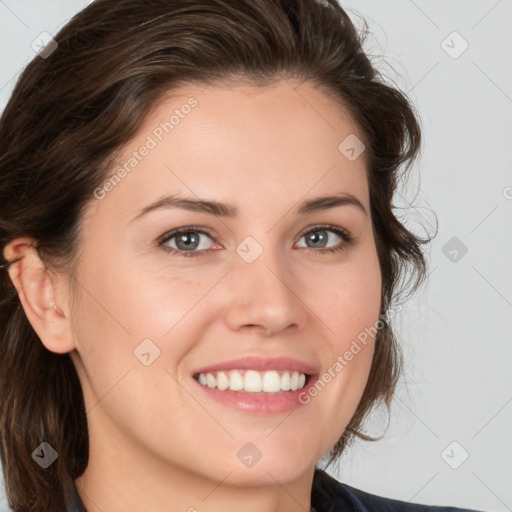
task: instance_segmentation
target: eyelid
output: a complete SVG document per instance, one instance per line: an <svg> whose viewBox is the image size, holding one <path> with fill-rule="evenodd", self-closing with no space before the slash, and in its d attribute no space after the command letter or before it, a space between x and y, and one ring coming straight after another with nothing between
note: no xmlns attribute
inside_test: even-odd
<svg viewBox="0 0 512 512"><path fill-rule="evenodd" d="M157 240L158 245L162 245L163 243L168 241L175 236L183 232L192 231L208 235L214 242L218 243L218 240L222 240L222 237L214 235L209 228L205 228L200 226L188 225L178 228L172 229L160 236Z"/></svg>
<svg viewBox="0 0 512 512"><path fill-rule="evenodd" d="M351 235L349 231L339 226L332 225L328 224L315 224L308 227L303 230L299 236L299 240L306 234L310 232L310 231L314 231L324 229L332 231L336 233L340 232L343 236L341 237L344 238L347 243L353 240L353 236Z"/></svg>
<svg viewBox="0 0 512 512"><path fill-rule="evenodd" d="M158 246L164 248L167 252L176 253L180 256L195 256L210 252L217 249L209 249L198 251L188 251L178 250L171 247L163 247L165 243L182 233L191 231L204 234L211 238L214 243L218 245L222 240L222 236L213 235L210 229L205 227L189 225L173 229L160 236L157 240ZM335 233L342 238L343 242L341 246L331 248L317 249L304 247L304 249L310 252L320 253L325 252L341 251L349 244L354 241L354 237L344 228L329 224L315 224L305 228L299 235L297 240L293 245L309 232L319 230L325 229Z"/></svg>

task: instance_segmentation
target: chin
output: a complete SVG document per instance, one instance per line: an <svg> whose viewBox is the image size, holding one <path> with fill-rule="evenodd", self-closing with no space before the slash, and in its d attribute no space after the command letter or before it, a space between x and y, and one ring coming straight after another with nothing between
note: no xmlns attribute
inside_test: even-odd
<svg viewBox="0 0 512 512"><path fill-rule="evenodd" d="M238 466L232 468L233 471L227 480L233 485L244 487L261 487L274 486L279 484L286 485L294 481L299 478L311 468L304 464L298 464L294 461L288 464L282 462L275 464L271 461L264 465L260 465L261 461L257 465L251 468L241 468Z"/></svg>
<svg viewBox="0 0 512 512"><path fill-rule="evenodd" d="M208 464L206 471L209 478L218 481L222 481L226 479L225 483L237 486L249 487L272 486L279 484L285 485L299 478L315 466L317 460L310 460L305 457L305 453L295 449L293 453L288 453L287 456L279 454L279 452L265 456L263 453L258 460L255 452L252 462L247 455L246 463L243 462L244 454L241 454L242 462L236 455L224 461L220 464L216 464L217 468L212 475L212 465Z"/></svg>

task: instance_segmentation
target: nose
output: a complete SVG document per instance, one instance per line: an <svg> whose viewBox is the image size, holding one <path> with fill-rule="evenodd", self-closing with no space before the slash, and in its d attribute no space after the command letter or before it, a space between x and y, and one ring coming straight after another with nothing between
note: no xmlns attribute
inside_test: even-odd
<svg viewBox="0 0 512 512"><path fill-rule="evenodd" d="M301 287L301 280L297 278L290 266L271 249L266 249L255 261L249 263L240 258L236 261L234 270L230 272L229 293L229 305L225 319L230 329L234 331L253 331L261 333L267 337L284 332L289 333L294 332L298 329L303 329L308 321L310 312L304 302L305 297L300 296L303 291Z"/></svg>

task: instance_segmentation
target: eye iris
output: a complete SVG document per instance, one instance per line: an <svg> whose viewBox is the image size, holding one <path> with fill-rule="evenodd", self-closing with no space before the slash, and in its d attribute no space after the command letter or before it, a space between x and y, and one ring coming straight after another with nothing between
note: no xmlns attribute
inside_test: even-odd
<svg viewBox="0 0 512 512"><path fill-rule="evenodd" d="M188 233L183 233L177 236L176 240L176 244L178 248L187 250L193 248L191 249L196 249L199 241L199 237L197 235L190 232L186 232ZM186 245L180 246L182 242Z"/></svg>
<svg viewBox="0 0 512 512"><path fill-rule="evenodd" d="M313 242L313 244L315 244L319 241L321 242L319 243L325 242L327 238L325 230L319 230L308 233L307 235L306 235L309 241ZM320 233L320 235L317 234Z"/></svg>
<svg viewBox="0 0 512 512"><path fill-rule="evenodd" d="M175 235L177 248L183 250L189 250L196 249L199 243L199 236L193 230L188 232L183 232L180 234ZM318 229L318 230L312 231L304 235L314 248L324 247L328 238L326 229Z"/></svg>

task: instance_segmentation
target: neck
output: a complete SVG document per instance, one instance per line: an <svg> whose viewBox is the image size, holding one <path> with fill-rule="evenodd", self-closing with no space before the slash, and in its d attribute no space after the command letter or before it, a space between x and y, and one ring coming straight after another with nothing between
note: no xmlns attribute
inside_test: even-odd
<svg viewBox="0 0 512 512"><path fill-rule="evenodd" d="M169 480L163 489L155 484L155 480L147 480L147 475L133 473L131 479L125 474L121 485L119 478L105 478L87 471L75 481L78 493L87 512L97 512L105 510L112 512L139 511L166 512L178 510L189 512L217 512L229 510L243 510L247 512L309 512L311 508L311 494L312 478L302 478L286 485L262 486L249 488L229 484L229 477L217 481L209 480L181 478L177 481Z"/></svg>
<svg viewBox="0 0 512 512"><path fill-rule="evenodd" d="M314 466L292 481L281 481L277 475L269 475L261 483L242 482L239 470L235 470L209 478L180 467L170 466L168 462L141 460L133 450L129 455L126 450L117 450L115 445L99 447L90 445L89 465L83 475L75 480L78 493L87 511L92 512L106 511L113 512L138 511L167 512L171 511L198 512L224 512L228 510L244 510L244 512L309 512L311 507L311 493L315 468Z"/></svg>

